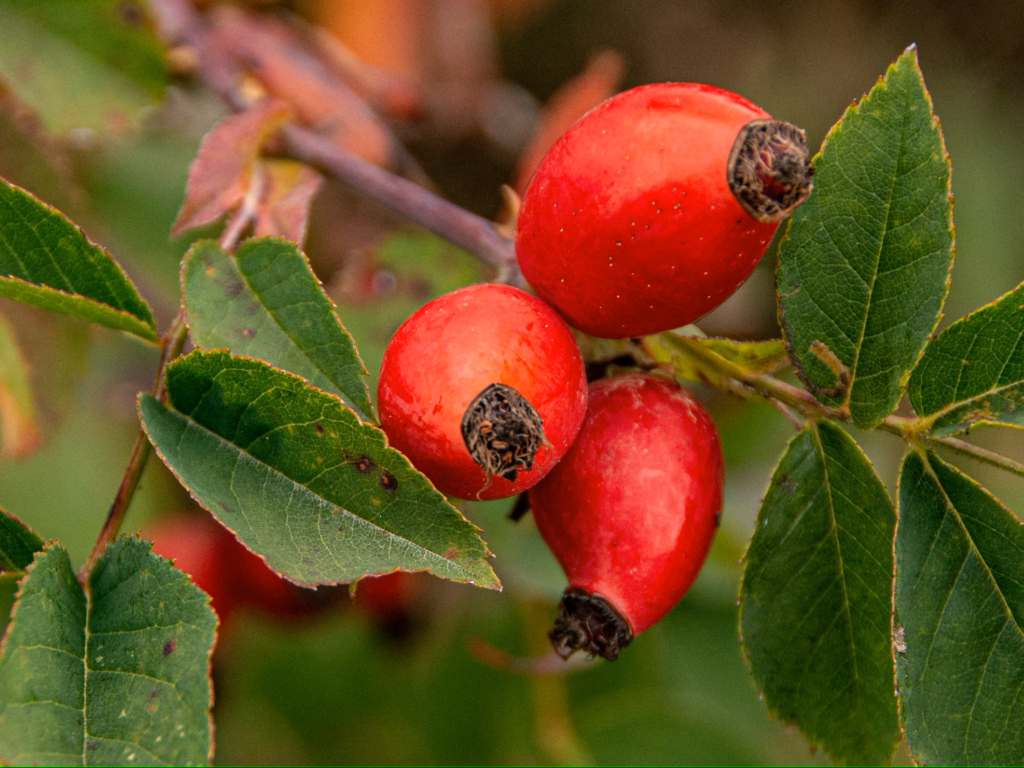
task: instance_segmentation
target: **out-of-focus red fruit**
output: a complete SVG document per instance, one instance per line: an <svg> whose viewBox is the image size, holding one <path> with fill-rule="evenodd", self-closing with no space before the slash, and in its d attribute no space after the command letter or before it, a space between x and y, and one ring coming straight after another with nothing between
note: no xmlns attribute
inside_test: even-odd
<svg viewBox="0 0 1024 768"><path fill-rule="evenodd" d="M357 607L368 612L378 620L387 623L407 613L409 609L414 583L414 574L399 571L379 576L362 578L358 581L354 601Z"/></svg>
<svg viewBox="0 0 1024 768"><path fill-rule="evenodd" d="M647 629L675 605L693 582L703 563L717 525L722 502L723 460L717 429L706 409L686 390L664 377L631 372L592 383L586 418L575 443L558 465L528 493L537 527L565 571L569 581L550 640L563 658L580 649L613 660L634 635Z"/></svg>
<svg viewBox="0 0 1024 768"><path fill-rule="evenodd" d="M223 623L239 604L239 595L230 573L223 568L223 560L234 537L208 515L180 514L161 518L141 531L142 537L153 541L153 551L174 561L175 566L186 573L196 585L210 596L212 606Z"/></svg>
<svg viewBox="0 0 1024 768"><path fill-rule="evenodd" d="M266 613L284 618L306 615L314 606L316 592L293 584L277 574L258 556L247 549L232 536L224 566L229 569L241 602L254 607Z"/></svg>
<svg viewBox="0 0 1024 768"><path fill-rule="evenodd" d="M210 595L213 607L223 622L238 608L245 605L278 617L287 618L305 615L327 602L326 595L299 587L278 576L262 559L244 547L233 534L208 515L186 513L164 517L140 532L143 537L153 540L155 552L175 560L175 566L189 575L194 583Z"/></svg>

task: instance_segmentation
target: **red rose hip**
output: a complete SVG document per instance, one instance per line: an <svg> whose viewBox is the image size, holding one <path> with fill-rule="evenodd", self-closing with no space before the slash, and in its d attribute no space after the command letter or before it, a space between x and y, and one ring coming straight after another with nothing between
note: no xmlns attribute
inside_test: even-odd
<svg viewBox="0 0 1024 768"><path fill-rule="evenodd" d="M716 528L722 503L723 461L717 430L708 412L690 393L672 381L650 374L628 373L592 383L586 419L572 448L546 478L528 493L538 529L567 574L569 583L559 608L559 615L550 637L558 654L566 658L578 649L613 660L634 635L653 625L679 601L700 571Z"/></svg>
<svg viewBox="0 0 1024 768"><path fill-rule="evenodd" d="M378 403L381 425L393 446L404 453L441 491L464 499L492 499L517 494L538 482L571 445L586 411L586 381L583 363L571 330L552 308L540 300L512 286L477 283L433 299L410 316L394 334L384 354L378 388Z"/></svg>
<svg viewBox="0 0 1024 768"><path fill-rule="evenodd" d="M697 83L656 83L627 90L598 105L569 128L542 159L526 191L517 223L516 252L523 274L540 297L552 304L574 327L599 337L624 338L662 331L690 323L718 306L748 277L764 253L780 221L811 192L804 131L775 119L755 104L728 90Z"/></svg>

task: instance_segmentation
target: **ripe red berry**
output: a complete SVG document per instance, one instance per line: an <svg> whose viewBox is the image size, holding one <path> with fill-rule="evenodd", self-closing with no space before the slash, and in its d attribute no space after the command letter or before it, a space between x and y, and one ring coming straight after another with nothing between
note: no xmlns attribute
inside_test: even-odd
<svg viewBox="0 0 1024 768"><path fill-rule="evenodd" d="M517 224L516 251L522 272L539 296L555 306L571 325L595 336L624 338L662 331L689 323L718 306L752 273L782 219L811 192L805 132L788 123L772 120L767 112L735 93L709 85L692 83L656 83L621 92L584 115L552 146L539 165L524 196Z"/></svg>
<svg viewBox="0 0 1024 768"><path fill-rule="evenodd" d="M572 332L554 310L535 297L507 285L477 283L433 299L410 316L395 333L383 356L378 389L380 422L392 445L404 453L441 491L462 498L494 499L518 493L535 484L568 449L580 427L586 407L586 383L583 363Z"/></svg>
<svg viewBox="0 0 1024 768"><path fill-rule="evenodd" d="M723 461L717 430L708 412L690 393L673 382L653 375L628 373L592 383L586 419L575 444L548 476L528 493L538 529L567 574L569 583L559 608L559 617L549 635L558 654L566 658L579 649L614 660L621 648L667 613L689 588L704 561L717 524L722 501Z"/></svg>

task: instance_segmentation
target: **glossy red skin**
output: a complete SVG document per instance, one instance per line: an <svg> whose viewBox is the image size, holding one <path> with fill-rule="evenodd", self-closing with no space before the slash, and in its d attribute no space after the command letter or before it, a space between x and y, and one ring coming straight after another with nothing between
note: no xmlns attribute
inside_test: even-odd
<svg viewBox="0 0 1024 768"><path fill-rule="evenodd" d="M718 432L708 412L689 392L664 379L650 375L630 373L600 380L591 385L587 416L575 444L558 465L529 494L533 514L541 534L569 577L569 584L603 596L625 618L634 634L644 631L668 612L686 592L703 564L715 530L722 502L723 462Z"/></svg>
<svg viewBox="0 0 1024 768"><path fill-rule="evenodd" d="M440 296L413 313L396 331L384 353L378 387L378 404L381 425L392 445L399 450L444 493L467 499L496 499L516 494L534 485L569 448L584 418L587 388L583 363L571 330L553 309L537 298L511 286L477 283ZM514 483L496 475L489 479L469 454L461 435L461 421L468 404L492 382L512 386L529 401L539 413L549 446L538 449L531 472L520 472Z"/></svg>
<svg viewBox="0 0 1024 768"><path fill-rule="evenodd" d="M592 109L564 133L543 158L526 191L517 223L516 252L523 274L540 297L553 304L572 326L599 337L624 338L663 331L692 322L718 306L750 275L766 249L778 224L758 222L738 204L727 183L727 159L741 127L751 120L769 118L768 113L732 91L697 83L654 83L622 92Z"/></svg>

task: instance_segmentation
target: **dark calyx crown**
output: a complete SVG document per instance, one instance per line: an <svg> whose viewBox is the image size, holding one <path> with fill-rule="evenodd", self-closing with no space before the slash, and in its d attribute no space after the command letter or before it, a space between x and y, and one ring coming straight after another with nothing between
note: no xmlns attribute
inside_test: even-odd
<svg viewBox="0 0 1024 768"><path fill-rule="evenodd" d="M564 593L560 603L555 625L549 632L549 637L557 654L567 660L576 650L582 650L593 656L601 656L611 661L616 659L620 651L631 642L633 635L627 622L605 598L578 587L568 587Z"/></svg>

